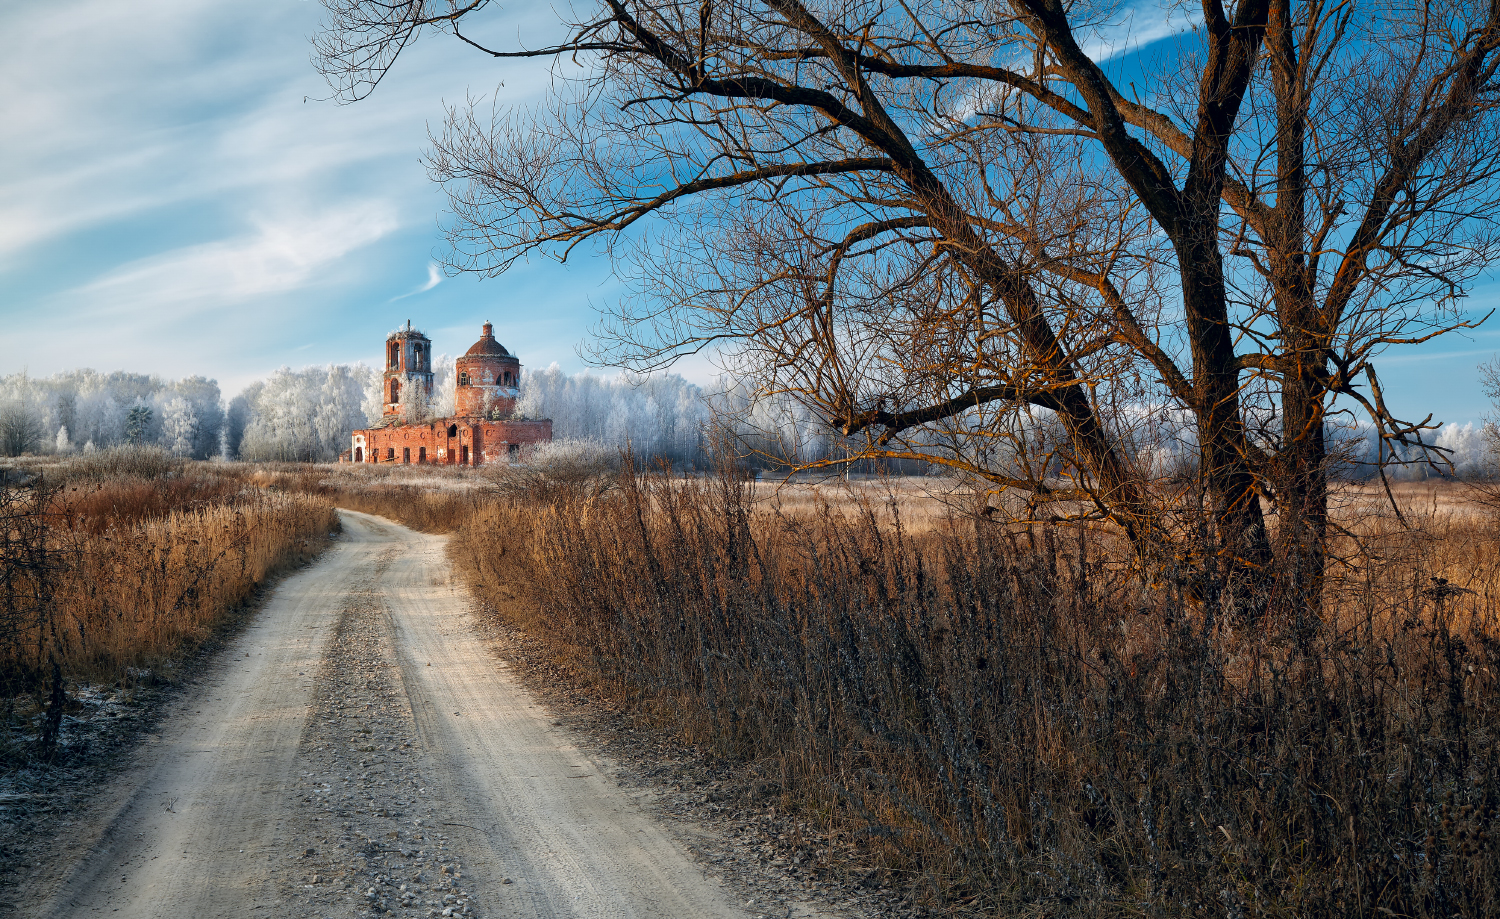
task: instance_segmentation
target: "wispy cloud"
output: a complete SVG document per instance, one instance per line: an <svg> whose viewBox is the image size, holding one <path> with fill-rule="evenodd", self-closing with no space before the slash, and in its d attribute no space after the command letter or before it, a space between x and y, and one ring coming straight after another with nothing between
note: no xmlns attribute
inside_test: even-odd
<svg viewBox="0 0 1500 919"><path fill-rule="evenodd" d="M0 121L6 131L0 157L0 354L26 353L34 372L47 373L82 365L216 376L229 387L283 363L364 355L370 327L384 335L382 308L397 294L423 292L429 322L472 322L473 279L447 284L429 268L425 287L417 283L438 241L434 223L443 201L420 163L430 123L442 120L444 101L484 95L503 82L502 104L525 102L549 85L547 61L497 62L435 33L410 48L374 97L358 105L335 105L311 63L308 36L319 28L321 6L304 0L75 0L67 4L0 4ZM493 42L546 44L557 24L545 5L489 15ZM575 337L587 295L569 297ZM554 270L546 287L554 295L568 288L566 273Z"/></svg>
<svg viewBox="0 0 1500 919"><path fill-rule="evenodd" d="M1093 25L1080 25L1076 31L1081 48L1096 62L1102 63L1139 52L1156 43L1198 28L1202 22L1201 10L1175 2L1155 0L1142 0L1113 10ZM998 109L1016 91L1008 86L975 82L948 98L943 116L927 126L933 133L943 133L968 122L983 111ZM1023 70L1029 65L1030 53L1022 51L1014 62Z"/></svg>
<svg viewBox="0 0 1500 919"><path fill-rule="evenodd" d="M424 284L413 290L392 298L389 302L395 302L431 290L443 281L443 276L439 266L434 263L428 263L428 279Z"/></svg>
<svg viewBox="0 0 1500 919"><path fill-rule="evenodd" d="M1099 63L1140 51L1155 43L1197 28L1202 24L1201 8L1179 3L1165 3L1158 0L1145 0L1121 8L1098 26L1082 33L1080 45L1086 54Z"/></svg>
<svg viewBox="0 0 1500 919"><path fill-rule="evenodd" d="M6 124L6 143L0 146L0 273L23 264L21 253L69 234L128 220L148 222L171 205L231 208L271 193L321 199L358 182L422 204L428 222L437 204L418 159L426 144L427 123L442 117L442 99L489 91L504 79L508 101L523 98L547 85L546 62L529 62L521 69L454 51L449 38L434 34L409 49L373 99L348 107L321 100L329 91L310 63L307 35L318 27L319 5L287 0L80 0L67 4L21 4L0 13L0 123Z"/></svg>
<svg viewBox="0 0 1500 919"><path fill-rule="evenodd" d="M180 248L123 265L95 281L64 293L63 299L92 316L141 315L144 309L155 319L168 319L240 305L256 298L330 284L334 278L334 268L342 258L384 237L398 226L393 209L387 202L366 202L313 215L257 221L253 231L232 238Z"/></svg>

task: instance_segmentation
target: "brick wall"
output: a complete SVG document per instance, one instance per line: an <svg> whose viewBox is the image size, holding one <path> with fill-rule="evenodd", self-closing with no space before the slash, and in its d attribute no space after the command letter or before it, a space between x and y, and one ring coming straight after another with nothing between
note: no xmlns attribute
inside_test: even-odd
<svg viewBox="0 0 1500 919"><path fill-rule="evenodd" d="M403 425L353 432L351 456L354 462L453 465L481 465L509 462L526 445L552 441L552 420L502 421L451 418L418 425Z"/></svg>

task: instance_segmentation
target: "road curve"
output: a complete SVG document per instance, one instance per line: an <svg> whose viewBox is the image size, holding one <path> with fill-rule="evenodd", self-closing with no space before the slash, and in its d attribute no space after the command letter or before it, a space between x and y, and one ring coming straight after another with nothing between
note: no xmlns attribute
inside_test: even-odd
<svg viewBox="0 0 1500 919"><path fill-rule="evenodd" d="M420 534L374 516L341 510L345 533L316 564L282 581L255 621L223 654L209 680L170 714L95 822L94 844L44 897L22 905L22 916L203 917L367 915L553 917L738 917L745 914L666 832L609 778L611 766L577 746L528 695L481 639L467 594L451 575L442 537Z"/></svg>

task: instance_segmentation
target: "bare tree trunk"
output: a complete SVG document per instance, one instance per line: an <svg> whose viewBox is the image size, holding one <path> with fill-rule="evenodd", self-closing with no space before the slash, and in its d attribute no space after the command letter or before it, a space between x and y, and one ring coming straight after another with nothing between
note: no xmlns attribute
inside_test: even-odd
<svg viewBox="0 0 1500 919"><path fill-rule="evenodd" d="M1239 367L1227 314L1223 271L1215 239L1196 238L1178 248L1184 282L1184 303L1194 367L1194 394L1197 401L1200 475L1209 498L1219 550L1223 554L1229 612L1253 621L1263 614L1273 557L1249 455L1250 449L1242 419L1239 391Z"/></svg>
<svg viewBox="0 0 1500 919"><path fill-rule="evenodd" d="M1306 252L1307 206L1306 152L1307 100L1290 0L1272 0L1266 40L1276 112L1277 150L1276 204L1266 227L1268 261L1285 354L1281 375L1282 444L1279 467L1274 473L1278 507L1279 591L1285 604L1314 618L1320 617L1328 519L1328 469L1325 438L1326 361L1330 340L1323 317L1318 309Z"/></svg>
<svg viewBox="0 0 1500 919"><path fill-rule="evenodd" d="M50 761L55 755L60 736L63 712L66 700L64 679L59 664L54 657L49 660L51 671L51 687L48 705L44 717L41 732L38 741L38 749L41 756Z"/></svg>
<svg viewBox="0 0 1500 919"><path fill-rule="evenodd" d="M1323 573L1328 527L1328 469L1324 428L1323 393L1321 383L1308 377L1312 360L1302 359L1283 388L1283 429L1288 440L1284 448L1278 494L1279 591L1293 610L1304 611L1311 619L1321 617Z"/></svg>

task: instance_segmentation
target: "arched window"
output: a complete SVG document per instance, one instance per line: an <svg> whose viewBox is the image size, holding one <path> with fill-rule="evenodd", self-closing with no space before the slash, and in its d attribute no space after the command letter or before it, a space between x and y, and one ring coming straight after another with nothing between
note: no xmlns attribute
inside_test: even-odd
<svg viewBox="0 0 1500 919"><path fill-rule="evenodd" d="M388 369L398 369L400 347L399 342L392 342L389 346L388 365Z"/></svg>
<svg viewBox="0 0 1500 919"><path fill-rule="evenodd" d="M470 385L470 379L467 371L460 371L458 375L458 386L466 386Z"/></svg>
<svg viewBox="0 0 1500 919"><path fill-rule="evenodd" d="M455 424L449 426L447 433L447 437L456 437L458 433L457 425Z"/></svg>
<svg viewBox="0 0 1500 919"><path fill-rule="evenodd" d="M363 449L357 446L354 450L353 461L357 463L363 462Z"/></svg>
<svg viewBox="0 0 1500 919"><path fill-rule="evenodd" d="M389 402L394 403L399 402L400 386L399 381L392 380L390 386L390 395Z"/></svg>

